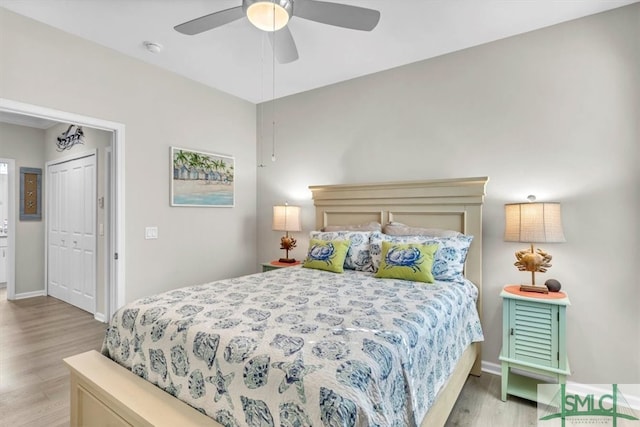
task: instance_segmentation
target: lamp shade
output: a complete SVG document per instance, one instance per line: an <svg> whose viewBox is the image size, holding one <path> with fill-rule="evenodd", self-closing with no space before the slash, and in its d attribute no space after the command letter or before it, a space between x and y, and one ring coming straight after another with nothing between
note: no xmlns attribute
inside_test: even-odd
<svg viewBox="0 0 640 427"><path fill-rule="evenodd" d="M282 206L273 206L273 218L272 229L276 231L301 231L300 210L299 206L282 205Z"/></svg>
<svg viewBox="0 0 640 427"><path fill-rule="evenodd" d="M505 205L505 229L504 240L511 242L542 243L566 242L562 226L560 203L515 203Z"/></svg>

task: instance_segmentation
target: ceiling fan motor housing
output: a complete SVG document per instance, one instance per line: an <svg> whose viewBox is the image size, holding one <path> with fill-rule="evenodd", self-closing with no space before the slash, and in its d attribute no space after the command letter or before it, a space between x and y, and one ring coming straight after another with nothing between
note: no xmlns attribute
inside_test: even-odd
<svg viewBox="0 0 640 427"><path fill-rule="evenodd" d="M286 25L288 21L293 15L293 0L243 0L242 9L252 23L261 30L268 31L277 31Z"/></svg>

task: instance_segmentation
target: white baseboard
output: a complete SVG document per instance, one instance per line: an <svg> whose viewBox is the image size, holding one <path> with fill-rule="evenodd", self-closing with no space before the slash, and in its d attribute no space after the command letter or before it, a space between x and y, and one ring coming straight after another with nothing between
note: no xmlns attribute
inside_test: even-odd
<svg viewBox="0 0 640 427"><path fill-rule="evenodd" d="M96 312L94 315L94 319L100 322L105 323L106 323L106 317L104 313L100 313Z"/></svg>
<svg viewBox="0 0 640 427"><path fill-rule="evenodd" d="M599 384L597 385L585 384L569 381L567 381L567 389L573 393L585 396L591 394L599 395L610 394L611 390L610 385ZM501 365L483 360L481 363L481 371L498 376L501 376ZM633 395L625 394L624 397L626 401L633 410L640 410L640 391L638 395Z"/></svg>
<svg viewBox="0 0 640 427"><path fill-rule="evenodd" d="M492 374L499 376L501 376L501 365L495 363L489 362L482 360L481 363L481 370L484 372Z"/></svg>
<svg viewBox="0 0 640 427"><path fill-rule="evenodd" d="M16 300L29 298L41 296L46 296L46 294L44 290L40 290L38 291L27 292L23 293L15 294L14 299Z"/></svg>

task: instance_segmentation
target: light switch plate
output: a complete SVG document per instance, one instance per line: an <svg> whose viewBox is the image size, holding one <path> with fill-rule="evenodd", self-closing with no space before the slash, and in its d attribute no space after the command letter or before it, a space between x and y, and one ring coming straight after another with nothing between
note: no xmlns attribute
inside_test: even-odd
<svg viewBox="0 0 640 427"><path fill-rule="evenodd" d="M146 227L145 230L145 239L157 239L158 237L158 228L156 227Z"/></svg>

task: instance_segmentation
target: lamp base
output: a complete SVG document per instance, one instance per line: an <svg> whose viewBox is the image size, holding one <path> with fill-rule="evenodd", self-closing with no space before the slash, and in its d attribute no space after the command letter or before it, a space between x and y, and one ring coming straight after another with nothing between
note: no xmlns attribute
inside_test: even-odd
<svg viewBox="0 0 640 427"><path fill-rule="evenodd" d="M296 261L295 259L291 258L292 259L286 258L280 258L278 261L282 263L295 263Z"/></svg>
<svg viewBox="0 0 640 427"><path fill-rule="evenodd" d="M520 287L520 291L528 292L532 292L548 294L549 292L548 288L545 286L525 285L521 285Z"/></svg>

